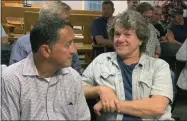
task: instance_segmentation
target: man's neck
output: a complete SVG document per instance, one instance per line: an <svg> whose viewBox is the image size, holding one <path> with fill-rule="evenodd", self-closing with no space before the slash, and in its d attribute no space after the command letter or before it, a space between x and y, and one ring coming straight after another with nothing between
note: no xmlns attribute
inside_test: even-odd
<svg viewBox="0 0 187 121"><path fill-rule="evenodd" d="M57 68L53 67L55 66L49 65L49 64L46 60L42 59L36 55L34 55L34 62L39 75L45 78L48 78L53 76L57 70Z"/></svg>
<svg viewBox="0 0 187 121"><path fill-rule="evenodd" d="M139 52L138 54L134 54L128 55L124 57L122 57L124 63L128 65L134 64L139 62L140 56Z"/></svg>
<svg viewBox="0 0 187 121"><path fill-rule="evenodd" d="M127 58L129 59L124 59L123 62L127 65L129 65L134 64L139 62L139 57L135 57L131 56L129 57Z"/></svg>

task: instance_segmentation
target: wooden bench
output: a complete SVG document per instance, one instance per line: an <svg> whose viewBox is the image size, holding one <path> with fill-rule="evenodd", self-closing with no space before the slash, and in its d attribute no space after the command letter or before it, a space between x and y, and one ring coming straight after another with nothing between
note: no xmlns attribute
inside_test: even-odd
<svg viewBox="0 0 187 121"><path fill-rule="evenodd" d="M102 12L101 11L97 11L83 10L72 10L72 14L82 14L91 15L102 16Z"/></svg>

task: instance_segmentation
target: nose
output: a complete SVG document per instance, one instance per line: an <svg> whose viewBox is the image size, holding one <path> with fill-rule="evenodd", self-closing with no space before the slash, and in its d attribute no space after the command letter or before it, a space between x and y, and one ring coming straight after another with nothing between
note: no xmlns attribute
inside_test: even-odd
<svg viewBox="0 0 187 121"><path fill-rule="evenodd" d="M125 35L122 34L120 35L119 36L117 39L118 44L119 43L124 43L122 42L126 41L126 39Z"/></svg>
<svg viewBox="0 0 187 121"><path fill-rule="evenodd" d="M107 14L107 10L106 9L102 12L105 14Z"/></svg>

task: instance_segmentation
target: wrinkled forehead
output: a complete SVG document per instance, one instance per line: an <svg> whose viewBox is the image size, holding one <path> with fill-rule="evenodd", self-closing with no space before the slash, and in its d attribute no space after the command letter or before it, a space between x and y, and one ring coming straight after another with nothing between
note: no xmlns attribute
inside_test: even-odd
<svg viewBox="0 0 187 121"><path fill-rule="evenodd" d="M129 26L125 26L121 24L120 25L119 23L115 25L115 31L116 31L120 32L118 31L123 32L135 32L135 29L133 27Z"/></svg>

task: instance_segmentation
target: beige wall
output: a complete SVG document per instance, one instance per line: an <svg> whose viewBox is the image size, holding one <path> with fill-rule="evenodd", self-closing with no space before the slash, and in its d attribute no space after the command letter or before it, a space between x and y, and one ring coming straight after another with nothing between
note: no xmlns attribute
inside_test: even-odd
<svg viewBox="0 0 187 121"><path fill-rule="evenodd" d="M69 5L72 9L77 10L83 10L84 9L84 5L85 1L73 1L69 0L71 1L66 0L62 0L63 2ZM34 4L44 4L45 2L45 0L40 0L42 1L29 1L29 3Z"/></svg>
<svg viewBox="0 0 187 121"><path fill-rule="evenodd" d="M74 10L84 10L84 5L85 1L72 1L62 0L63 2L67 4Z"/></svg>
<svg viewBox="0 0 187 121"><path fill-rule="evenodd" d="M66 0L61 0L64 2L69 5L72 9L77 10L84 10L85 8L85 1L84 0L80 1L76 0L78 1L74 1L68 0L70 1ZM114 15L116 15L121 12L127 9L127 1L125 0L122 1L122 0L121 1L117 0L112 0L114 4L115 10ZM36 4L42 4L46 1L44 0L40 1L31 1L32 5L33 3ZM154 3L152 2L148 1L152 4Z"/></svg>
<svg viewBox="0 0 187 121"><path fill-rule="evenodd" d="M127 8L127 1L119 1L113 0L115 10L114 15L114 16L121 12L126 10Z"/></svg>

